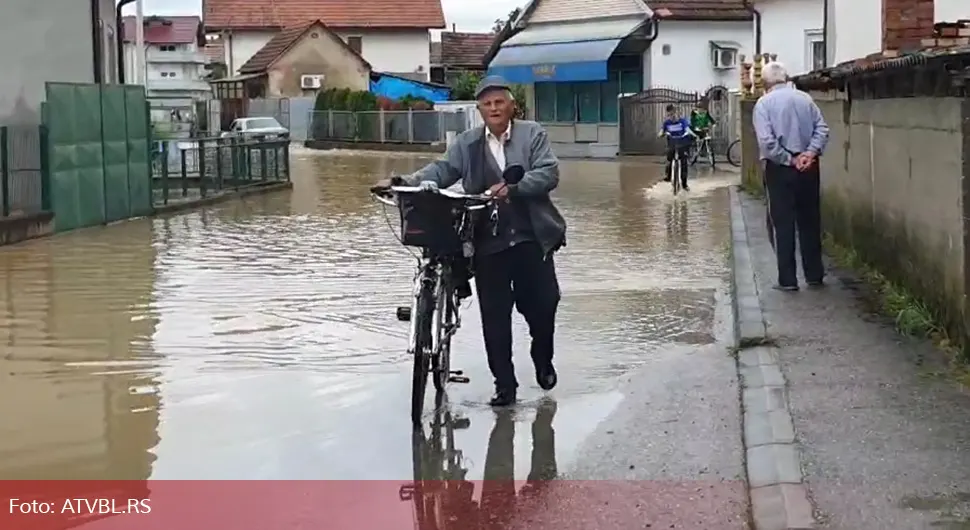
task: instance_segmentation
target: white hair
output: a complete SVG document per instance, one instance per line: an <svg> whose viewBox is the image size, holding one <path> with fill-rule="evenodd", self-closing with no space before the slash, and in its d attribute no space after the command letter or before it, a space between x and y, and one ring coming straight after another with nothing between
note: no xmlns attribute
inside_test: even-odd
<svg viewBox="0 0 970 530"><path fill-rule="evenodd" d="M788 78L788 74L784 65L779 62L770 62L762 68L762 77L766 85L775 85L787 82Z"/></svg>

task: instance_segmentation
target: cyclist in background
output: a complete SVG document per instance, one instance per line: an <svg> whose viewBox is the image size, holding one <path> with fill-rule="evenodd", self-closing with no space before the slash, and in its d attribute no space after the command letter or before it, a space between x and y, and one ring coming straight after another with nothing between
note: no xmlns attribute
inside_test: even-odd
<svg viewBox="0 0 970 530"><path fill-rule="evenodd" d="M698 140L705 138L709 134L711 127L717 123L715 119L709 112L707 108L707 101L701 100L693 110L690 115L690 127L695 134Z"/></svg>
<svg viewBox="0 0 970 530"><path fill-rule="evenodd" d="M688 158L693 139L697 135L692 131L689 121L679 115L675 106L669 104L666 108L666 118L658 135L661 137L666 136L667 140L665 177L664 182L670 182L672 173L672 164L676 153L679 157L682 188L686 191L690 191L687 183L688 175Z"/></svg>

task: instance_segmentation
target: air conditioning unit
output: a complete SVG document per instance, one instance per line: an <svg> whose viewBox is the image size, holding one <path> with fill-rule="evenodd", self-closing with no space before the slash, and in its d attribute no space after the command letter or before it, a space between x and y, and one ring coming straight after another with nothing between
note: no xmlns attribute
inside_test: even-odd
<svg viewBox="0 0 970 530"><path fill-rule="evenodd" d="M320 74L321 75L301 75L301 89L320 89L322 85L324 79L324 75Z"/></svg>

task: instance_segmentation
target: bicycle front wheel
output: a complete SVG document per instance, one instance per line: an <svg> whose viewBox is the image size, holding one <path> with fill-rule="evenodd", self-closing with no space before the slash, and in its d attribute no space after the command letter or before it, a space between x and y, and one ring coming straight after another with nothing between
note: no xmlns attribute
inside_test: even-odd
<svg viewBox="0 0 970 530"><path fill-rule="evenodd" d="M739 167L741 164L741 140L736 140L729 145L726 156L727 160L732 166Z"/></svg>
<svg viewBox="0 0 970 530"><path fill-rule="evenodd" d="M673 194L677 195L679 191L681 183L681 170L682 172L681 163L679 157L672 162L671 175L672 176L671 181Z"/></svg>
<svg viewBox="0 0 970 530"><path fill-rule="evenodd" d="M434 309L434 299L432 290L428 287L423 287L418 297L416 306L417 312L411 317L416 319L415 326L415 337L412 382L411 417L413 426L420 426L423 412L427 381L432 353L432 321Z"/></svg>

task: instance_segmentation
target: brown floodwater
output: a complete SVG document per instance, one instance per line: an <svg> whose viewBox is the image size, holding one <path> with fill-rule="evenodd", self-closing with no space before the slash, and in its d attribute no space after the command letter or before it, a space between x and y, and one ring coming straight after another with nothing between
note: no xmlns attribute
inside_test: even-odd
<svg viewBox="0 0 970 530"><path fill-rule="evenodd" d="M395 240L395 214L369 198L366 186L381 177L415 170L430 159L423 155L335 154L293 151L294 190L230 202L172 217L135 220L0 248L0 479L51 478L406 478L412 474L412 440L407 407L411 368L405 352L406 325L395 320L394 307L407 304L415 258ZM556 201L569 223L569 245L557 257L563 293L557 339L557 455L563 467L572 449L617 402L617 378L663 350L714 343L715 292L724 287L729 229L727 188L736 174L700 174L689 193L673 199L657 164L643 161L564 161ZM458 436L474 476L479 477L493 421L486 403L491 390L474 302L469 302L454 348L453 366L472 378L468 385L453 385L449 407L471 424ZM523 405L517 420L527 425L542 402L529 365L525 325L516 314L516 355ZM529 459L525 443L515 456Z"/></svg>

